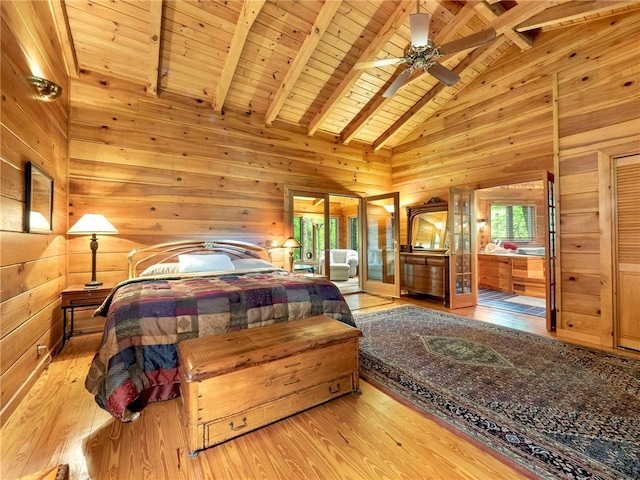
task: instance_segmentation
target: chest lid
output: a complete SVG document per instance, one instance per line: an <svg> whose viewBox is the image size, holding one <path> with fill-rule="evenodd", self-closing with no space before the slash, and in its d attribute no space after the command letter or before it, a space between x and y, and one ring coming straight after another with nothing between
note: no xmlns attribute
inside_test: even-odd
<svg viewBox="0 0 640 480"><path fill-rule="evenodd" d="M291 321L199 338L185 340L178 344L178 354L184 377L188 382L198 381L232 371L296 354L308 350L322 347L359 337L363 334L358 329L326 316L316 316L305 319Z"/></svg>

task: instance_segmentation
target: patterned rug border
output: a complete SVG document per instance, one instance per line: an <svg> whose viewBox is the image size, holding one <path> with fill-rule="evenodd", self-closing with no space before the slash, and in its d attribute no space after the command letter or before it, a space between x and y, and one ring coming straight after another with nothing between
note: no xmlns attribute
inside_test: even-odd
<svg viewBox="0 0 640 480"><path fill-rule="evenodd" d="M549 480L559 478L576 479L614 479L629 478L595 460L583 457L575 460L575 453L562 444L530 432L520 432L524 427L514 424L505 418L497 422L492 416L492 412L475 405L467 405L464 400L444 394L425 384L424 380L360 349L360 372L363 377L383 386L419 408L461 431L538 476ZM590 348L567 343L532 333L464 318L454 314L411 305L402 305L371 313L358 313L354 314L357 326L364 328L367 323L374 322L390 314L397 315L418 313L452 319L475 328L498 332L507 332L515 337L563 348L567 355L577 354L577 351L607 359L617 363L638 363L636 360Z"/></svg>

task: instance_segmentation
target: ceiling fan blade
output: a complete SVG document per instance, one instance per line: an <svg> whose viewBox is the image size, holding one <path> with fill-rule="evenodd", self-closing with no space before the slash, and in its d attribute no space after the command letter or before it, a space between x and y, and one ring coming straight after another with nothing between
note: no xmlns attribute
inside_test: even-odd
<svg viewBox="0 0 640 480"><path fill-rule="evenodd" d="M478 46L491 41L496 38L496 31L492 28L483 30L470 35L444 44L439 47L439 53L443 56L452 54L473 47Z"/></svg>
<svg viewBox="0 0 640 480"><path fill-rule="evenodd" d="M436 62L425 70L432 75L445 85L451 86L458 82L460 78L456 73L448 69L439 63Z"/></svg>
<svg viewBox="0 0 640 480"><path fill-rule="evenodd" d="M353 68L357 70L384 66L391 65L399 64L404 63L405 59L401 57L397 58L389 58L363 62L356 63Z"/></svg>
<svg viewBox="0 0 640 480"><path fill-rule="evenodd" d="M407 69L400 73L397 77L383 94L383 98L388 98L392 96L407 82L409 77L411 73L411 70Z"/></svg>
<svg viewBox="0 0 640 480"><path fill-rule="evenodd" d="M427 46L428 42L429 26L429 14L425 13L416 13L410 15L411 41L412 45L416 47L422 47Z"/></svg>

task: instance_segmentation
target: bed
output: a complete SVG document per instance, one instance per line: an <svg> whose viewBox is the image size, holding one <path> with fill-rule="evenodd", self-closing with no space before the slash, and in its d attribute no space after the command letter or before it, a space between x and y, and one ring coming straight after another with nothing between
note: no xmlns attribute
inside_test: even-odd
<svg viewBox="0 0 640 480"><path fill-rule="evenodd" d="M318 315L325 315L355 327L351 312L338 288L325 277L297 275L271 265L267 249L249 243L233 241L186 241L161 244L134 250L128 256L129 278L116 285L93 315L106 317L104 330L99 348L92 361L85 383L87 390L94 395L97 404L116 418L125 422L135 420L148 403L172 399L180 395L177 344L183 340L247 328L256 328L278 322L291 321Z"/></svg>

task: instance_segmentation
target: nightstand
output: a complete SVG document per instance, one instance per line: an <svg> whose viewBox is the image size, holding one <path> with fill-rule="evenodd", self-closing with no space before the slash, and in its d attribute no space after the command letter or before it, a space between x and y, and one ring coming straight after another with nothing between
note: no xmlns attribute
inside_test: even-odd
<svg viewBox="0 0 640 480"><path fill-rule="evenodd" d="M74 309L85 309L89 307L95 308L101 305L111 290L114 285L103 285L92 288L87 288L83 285L72 285L61 291L61 307L63 310L63 336L61 349L64 347L66 340L73 335L74 325ZM67 336L67 310L70 310L70 330Z"/></svg>

